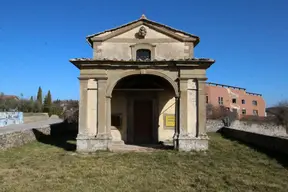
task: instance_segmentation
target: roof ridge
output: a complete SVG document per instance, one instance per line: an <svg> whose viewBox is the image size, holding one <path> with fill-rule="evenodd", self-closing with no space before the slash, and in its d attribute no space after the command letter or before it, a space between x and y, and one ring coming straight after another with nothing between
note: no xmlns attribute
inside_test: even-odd
<svg viewBox="0 0 288 192"><path fill-rule="evenodd" d="M111 28L102 32L96 33L86 36L86 39L88 39L98 35L100 35L107 32L112 32L116 30L127 26L140 21L146 21L158 26L167 28L168 29L176 32L183 33L185 35L186 35L196 38L200 39L199 37L193 34L188 33L184 31L177 29L174 28L164 24L148 19L147 18L143 13L142 16L141 15L140 19L129 22L125 24L121 25L117 27Z"/></svg>

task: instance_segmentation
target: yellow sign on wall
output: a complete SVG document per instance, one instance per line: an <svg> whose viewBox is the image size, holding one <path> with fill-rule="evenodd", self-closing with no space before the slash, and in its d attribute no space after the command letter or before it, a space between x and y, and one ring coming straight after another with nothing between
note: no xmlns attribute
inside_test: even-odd
<svg viewBox="0 0 288 192"><path fill-rule="evenodd" d="M165 118L165 127L175 127L175 115L166 115Z"/></svg>

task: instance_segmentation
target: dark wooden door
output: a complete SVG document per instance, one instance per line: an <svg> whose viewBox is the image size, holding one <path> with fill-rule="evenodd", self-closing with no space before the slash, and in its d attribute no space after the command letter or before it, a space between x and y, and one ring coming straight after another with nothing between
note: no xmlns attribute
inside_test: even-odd
<svg viewBox="0 0 288 192"><path fill-rule="evenodd" d="M135 100L134 103L134 127L133 125L134 131L134 143L139 144L147 144L152 143L153 139L153 101L151 100Z"/></svg>

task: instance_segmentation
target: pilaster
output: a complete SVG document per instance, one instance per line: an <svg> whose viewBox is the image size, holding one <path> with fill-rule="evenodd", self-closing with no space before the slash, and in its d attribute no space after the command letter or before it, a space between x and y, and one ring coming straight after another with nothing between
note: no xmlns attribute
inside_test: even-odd
<svg viewBox="0 0 288 192"><path fill-rule="evenodd" d="M97 113L98 115L97 107L98 93L97 86L98 88L97 81L98 80L93 79L89 79L88 82L87 94L88 102L87 110L88 128L88 136L95 136L97 132L98 127L97 126L98 122L97 121Z"/></svg>
<svg viewBox="0 0 288 192"><path fill-rule="evenodd" d="M201 125L203 130L203 117L199 118L200 113L202 115L203 110L203 106L198 106L203 104L199 102L199 88L198 79L187 78L179 80L180 86L179 84L180 90L179 111L180 115L179 116L179 135L177 143L178 145L178 150L183 151L187 151L196 150L194 151L206 150L208 147L208 142L207 138L198 137L199 125ZM198 112L201 111L201 113Z"/></svg>
<svg viewBox="0 0 288 192"><path fill-rule="evenodd" d="M205 87L206 83L206 79L198 79L198 137L204 138L208 138L207 134L206 133L206 97Z"/></svg>
<svg viewBox="0 0 288 192"><path fill-rule="evenodd" d="M82 152L94 152L100 150L108 150L111 142L111 133L110 126L107 126L111 117L111 109L110 101L107 105L106 90L106 79L98 79L80 78L80 91L79 114L79 132L77 138L77 151Z"/></svg>
<svg viewBox="0 0 288 192"><path fill-rule="evenodd" d="M80 91L79 108L79 117L78 132L78 136L85 135L87 135L88 131L88 121L87 117L88 111L87 112L88 100L87 96L88 79L79 79L80 81Z"/></svg>

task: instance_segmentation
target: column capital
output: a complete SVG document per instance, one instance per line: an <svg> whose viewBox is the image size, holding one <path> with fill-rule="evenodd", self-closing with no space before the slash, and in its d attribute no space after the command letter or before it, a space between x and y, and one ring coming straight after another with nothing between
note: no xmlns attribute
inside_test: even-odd
<svg viewBox="0 0 288 192"><path fill-rule="evenodd" d="M105 75L101 75L103 74L99 75L82 75L77 78L80 80L92 79L99 80L106 80L109 78Z"/></svg>
<svg viewBox="0 0 288 192"><path fill-rule="evenodd" d="M204 83L205 81L205 84L208 78L197 78L198 82L200 83Z"/></svg>

